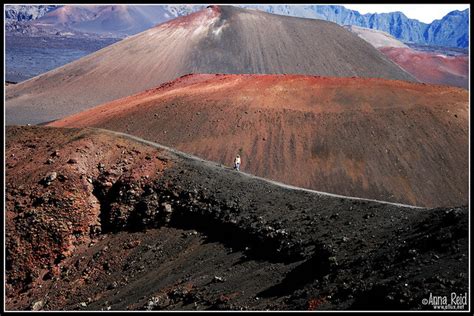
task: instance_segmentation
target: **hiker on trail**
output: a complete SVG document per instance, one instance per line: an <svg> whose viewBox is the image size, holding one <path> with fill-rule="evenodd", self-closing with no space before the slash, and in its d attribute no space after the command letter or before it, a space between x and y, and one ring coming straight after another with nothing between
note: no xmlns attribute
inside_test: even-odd
<svg viewBox="0 0 474 316"><path fill-rule="evenodd" d="M240 155L237 155L234 161L234 168L235 170L240 171L240 166L241 162Z"/></svg>

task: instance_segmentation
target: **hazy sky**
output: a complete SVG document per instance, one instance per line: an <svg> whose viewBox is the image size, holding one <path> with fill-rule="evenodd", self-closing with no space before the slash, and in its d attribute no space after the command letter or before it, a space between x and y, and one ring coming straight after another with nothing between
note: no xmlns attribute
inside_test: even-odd
<svg viewBox="0 0 474 316"><path fill-rule="evenodd" d="M436 19L440 19L450 12L456 10L463 10L469 8L469 4L342 4L346 8L359 11L361 14L370 13L385 13L399 11L403 12L408 18L416 19L422 22L429 23Z"/></svg>

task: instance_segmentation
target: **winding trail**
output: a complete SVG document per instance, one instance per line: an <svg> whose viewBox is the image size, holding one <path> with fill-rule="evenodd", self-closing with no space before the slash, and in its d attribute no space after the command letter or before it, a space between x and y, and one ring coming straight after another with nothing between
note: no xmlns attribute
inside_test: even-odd
<svg viewBox="0 0 474 316"><path fill-rule="evenodd" d="M240 171L244 176L262 181L290 190L294 190L303 191L319 195L327 196L351 200L355 200L373 202L407 208L416 209L428 209L428 208L417 206L371 199L348 196L340 195L332 193L318 191L289 185L272 180L260 177ZM181 158L196 160L202 162L202 163L211 167L226 168L224 165L214 162L206 160L191 154L185 153L169 147L150 141L129 134L98 128L89 128L92 130L96 130L126 138L157 148L165 150L172 153Z"/></svg>

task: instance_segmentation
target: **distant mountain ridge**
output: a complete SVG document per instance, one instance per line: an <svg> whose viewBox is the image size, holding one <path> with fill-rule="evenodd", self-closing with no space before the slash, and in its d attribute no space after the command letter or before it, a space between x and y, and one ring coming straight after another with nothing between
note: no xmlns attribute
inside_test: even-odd
<svg viewBox="0 0 474 316"><path fill-rule="evenodd" d="M352 25L380 30L388 33L400 40L410 42L415 42L419 43L423 42L423 33L428 24L406 17L402 12L400 12L365 14L361 14L357 11L347 9L342 6L331 5L329 6L315 6L315 10L327 20L342 25Z"/></svg>
<svg viewBox="0 0 474 316"><path fill-rule="evenodd" d="M440 20L433 21L425 31L424 35L427 44L444 46L465 48L469 47L469 10L467 9L463 11L453 11L449 13Z"/></svg>
<svg viewBox="0 0 474 316"><path fill-rule="evenodd" d="M469 47L469 9L462 11L452 11L439 20L435 20L429 24L421 22L415 19L410 19L401 12L362 14L357 11L348 9L340 5L239 5L240 7L249 8L276 14L326 20L342 25L352 25L384 31L399 40L409 43L464 48ZM165 22L171 19L201 10L206 5L160 5L159 8L154 8L150 5L146 6L130 5L126 10L131 12L122 17L127 21L123 22L115 14L112 18L102 15L89 14L89 19L76 26L84 28L91 32L93 28L98 28L98 32L102 32L101 28L111 20L116 21L109 24L109 31L115 31L121 35L125 34L130 35L143 31L155 24ZM38 6L10 5L5 7L5 14L7 21L29 21L39 19L48 19L49 15L54 16L59 6L46 5ZM106 6L110 7L121 7L119 6Z"/></svg>
<svg viewBox="0 0 474 316"><path fill-rule="evenodd" d="M29 21L37 19L43 16L49 12L61 6L58 5L6 5L4 15L5 13L5 18L7 22L18 21Z"/></svg>
<svg viewBox="0 0 474 316"><path fill-rule="evenodd" d="M365 14L363 15L356 11L347 9L342 6L313 6L315 11L325 19L343 25L352 25L380 30L390 34L401 41L422 44L465 48L469 46L469 8L462 11L452 11L440 20L435 20L429 24L424 23L417 20L408 18L401 12Z"/></svg>

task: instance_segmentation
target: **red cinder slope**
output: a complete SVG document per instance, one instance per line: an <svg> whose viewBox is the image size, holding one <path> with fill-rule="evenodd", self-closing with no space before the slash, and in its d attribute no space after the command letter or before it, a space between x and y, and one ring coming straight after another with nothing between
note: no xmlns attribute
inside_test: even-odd
<svg viewBox="0 0 474 316"><path fill-rule="evenodd" d="M457 88L379 79L314 77L294 75L190 75L151 90L106 104L55 122L50 125L75 127L92 126L124 132L180 149L208 159L231 165L235 154L241 153L243 171L294 185L332 193L426 206L447 206L468 204L468 91Z"/></svg>
<svg viewBox="0 0 474 316"><path fill-rule="evenodd" d="M469 59L467 55L461 55L451 56L433 51L422 51L409 47L392 36L382 31L353 26L344 26L345 28L354 33L378 49L390 59L412 75L421 82L435 84L447 85L461 87L467 89L469 76Z"/></svg>
<svg viewBox="0 0 474 316"><path fill-rule="evenodd" d="M468 89L469 83L469 57L465 55L457 56L449 56L428 52L422 52L406 47L382 47L378 49L396 63L411 74L421 82L436 84L440 84L460 87Z"/></svg>

